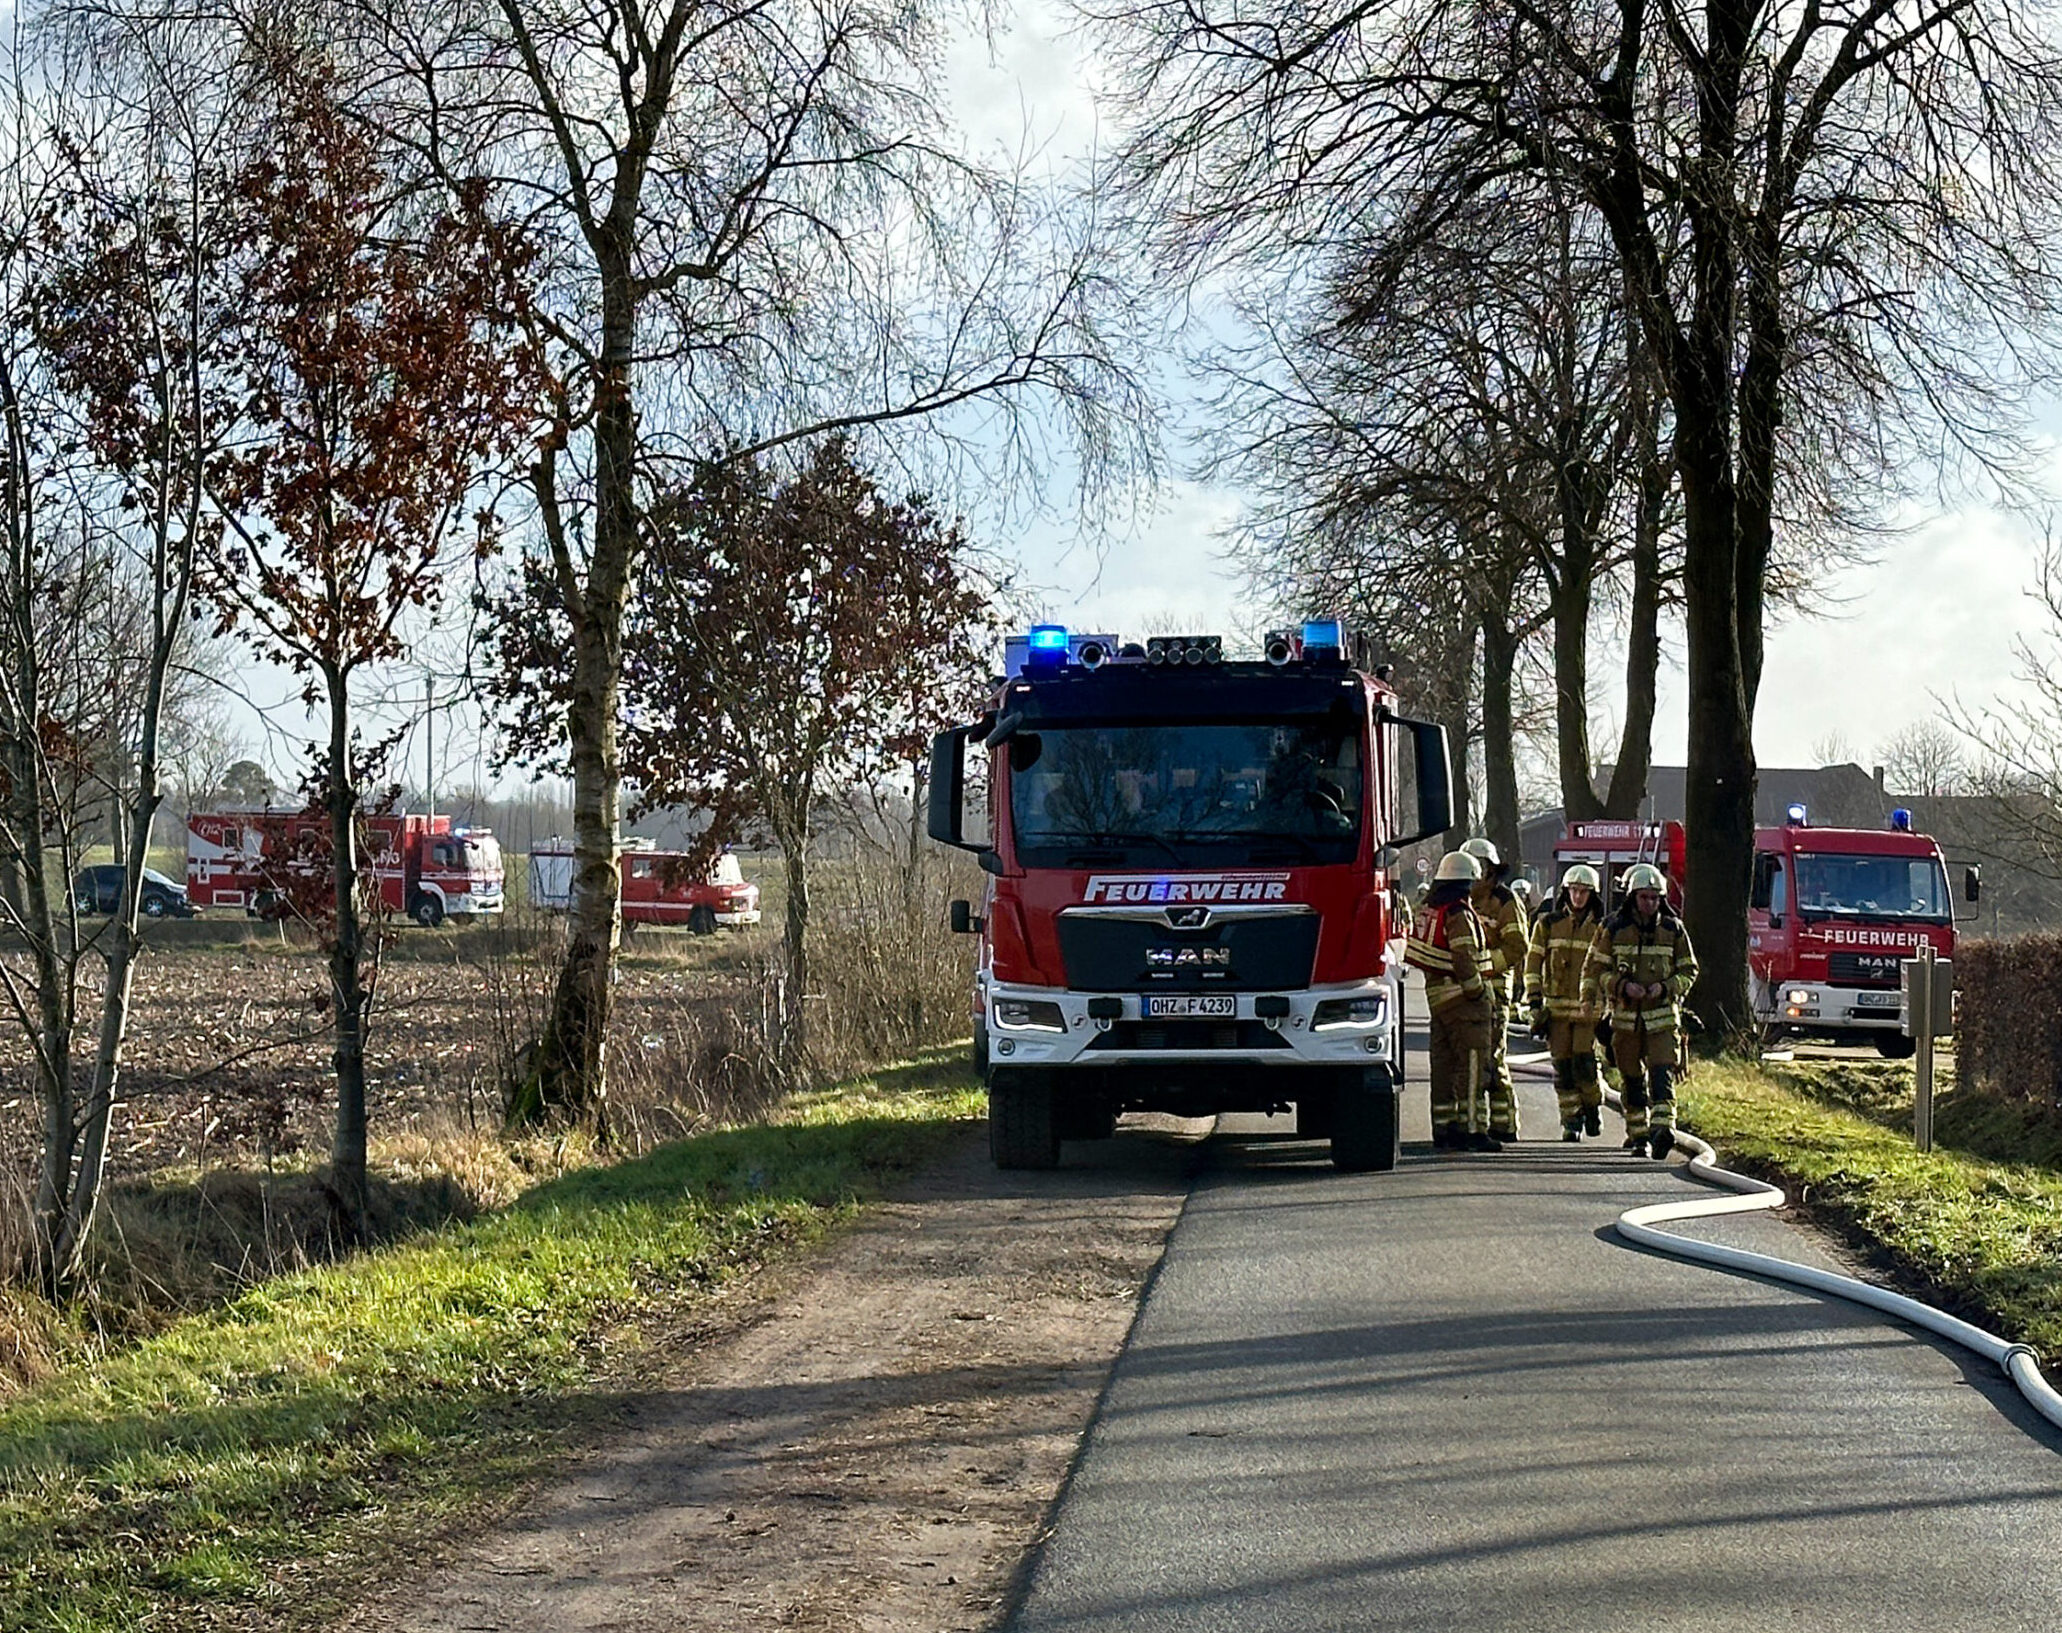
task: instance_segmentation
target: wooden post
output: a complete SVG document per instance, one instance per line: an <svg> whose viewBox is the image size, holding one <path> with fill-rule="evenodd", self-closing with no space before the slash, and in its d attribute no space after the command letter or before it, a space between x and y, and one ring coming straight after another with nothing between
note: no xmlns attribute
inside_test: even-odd
<svg viewBox="0 0 2062 1633"><path fill-rule="evenodd" d="M1908 1000L1916 1046L1916 1073L1914 1127L1916 1149L1921 1152L1931 1152L1933 1141L1934 1032L1935 1009L1933 988L1936 971L1936 950L1930 941L1920 944Z"/></svg>

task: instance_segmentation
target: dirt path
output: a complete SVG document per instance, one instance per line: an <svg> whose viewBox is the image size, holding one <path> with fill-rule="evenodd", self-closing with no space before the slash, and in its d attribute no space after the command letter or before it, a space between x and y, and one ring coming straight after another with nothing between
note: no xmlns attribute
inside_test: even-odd
<svg viewBox="0 0 2062 1633"><path fill-rule="evenodd" d="M1130 1118L1125 1139L1076 1149L1097 1165L1046 1175L997 1175L972 1135L898 1201L881 1206L814 1263L788 1274L743 1328L687 1357L626 1405L622 1436L592 1451L504 1527L460 1545L364 1607L347 1627L458 1633L582 1630L750 1633L754 1628L930 1633L995 1626L1017 1570L1043 1523L1185 1195L1184 1170L1208 1124Z"/></svg>

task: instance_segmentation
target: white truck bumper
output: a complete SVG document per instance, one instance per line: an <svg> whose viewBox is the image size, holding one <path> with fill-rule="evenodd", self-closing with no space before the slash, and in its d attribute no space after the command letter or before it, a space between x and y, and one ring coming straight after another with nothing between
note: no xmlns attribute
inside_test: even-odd
<svg viewBox="0 0 2062 1633"><path fill-rule="evenodd" d="M1764 1022L1775 1026L1800 1029L1873 1030L1899 1031L1901 1027L1900 994L1896 989L1859 989L1802 981L1774 983L1763 990L1761 1009Z"/></svg>

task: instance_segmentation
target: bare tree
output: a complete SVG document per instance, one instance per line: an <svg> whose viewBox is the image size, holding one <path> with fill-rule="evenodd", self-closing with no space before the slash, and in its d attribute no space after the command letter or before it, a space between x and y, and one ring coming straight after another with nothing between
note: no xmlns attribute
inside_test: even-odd
<svg viewBox="0 0 2062 1633"><path fill-rule="evenodd" d="M1028 417L1037 403L1068 427L1083 477L1093 483L1148 457L1140 395L1118 365L1101 246L1082 217L1016 177L992 175L953 150L934 73L938 40L929 7L892 0L457 0L404 22L382 8L366 25L393 97L414 94L390 125L423 132L423 160L438 173L490 164L547 253L539 265L538 330L549 342L556 383L555 420L529 471L541 549L569 623L574 676L558 742L518 738L517 752L561 757L573 780L576 864L566 957L535 1063L539 1104L588 1114L604 1095L611 967L618 931L619 720L625 620L647 534L644 507L699 452L726 445L745 457L838 428L922 421L957 431L953 448L1007 482L1031 467L1044 431Z"/></svg>
<svg viewBox="0 0 2062 1633"><path fill-rule="evenodd" d="M1886 789L1893 794L1944 797L1972 792L1975 778L1966 741L1938 718L1924 718L1908 724L1878 746L1876 758L1883 769Z"/></svg>
<svg viewBox="0 0 2062 1633"><path fill-rule="evenodd" d="M1711 1034L1728 1037L1747 1017L1746 926L1756 774L1751 732L1780 531L1815 543L1837 533L1945 454L1997 478L2017 476L2026 393L2051 367L2058 58L2052 12L1949 4L1912 10L1879 0L1788 8L1765 0L1711 0L1693 16L1669 5L1389 0L1256 14L1222 0L1154 0L1098 12L1135 118L1127 162L1137 216L1174 269L1191 272L1239 258L1276 263L1337 239L1342 218L1420 242L1486 186L1516 170L1567 178L1608 233L1672 416L1674 457L1683 487L1689 696L1689 920L1704 966L1691 1004Z"/></svg>

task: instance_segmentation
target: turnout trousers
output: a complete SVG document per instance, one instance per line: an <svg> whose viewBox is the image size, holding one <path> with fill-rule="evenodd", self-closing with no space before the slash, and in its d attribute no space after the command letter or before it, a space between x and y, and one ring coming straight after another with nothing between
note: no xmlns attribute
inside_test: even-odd
<svg viewBox="0 0 2062 1633"><path fill-rule="evenodd" d="M1678 1060L1677 1038L1673 1030L1651 1034L1638 1020L1614 1024L1612 1035L1613 1056L1623 1081L1622 1093L1624 1116L1629 1139L1639 1139L1654 1129L1675 1129L1674 1079Z"/></svg>
<svg viewBox="0 0 2062 1633"><path fill-rule="evenodd" d="M1430 1021L1430 1117L1436 1133L1441 1128L1464 1133L1486 1132L1490 1129L1489 1083L1492 1015L1491 999L1486 996L1452 1002L1433 1012Z"/></svg>
<svg viewBox="0 0 2062 1633"><path fill-rule="evenodd" d="M1500 979L1491 984L1491 1046L1487 1072L1489 1119L1488 1131L1501 1139L1514 1140L1520 1138L1519 1115L1514 1082L1508 1060L1508 1031L1513 1009L1506 982Z"/></svg>
<svg viewBox="0 0 2062 1633"><path fill-rule="evenodd" d="M1553 1065L1559 1116L1564 1129L1577 1128L1584 1120L1584 1113L1602 1106L1602 1094L1597 1063L1595 1023L1554 1017L1549 1019L1548 1048Z"/></svg>

